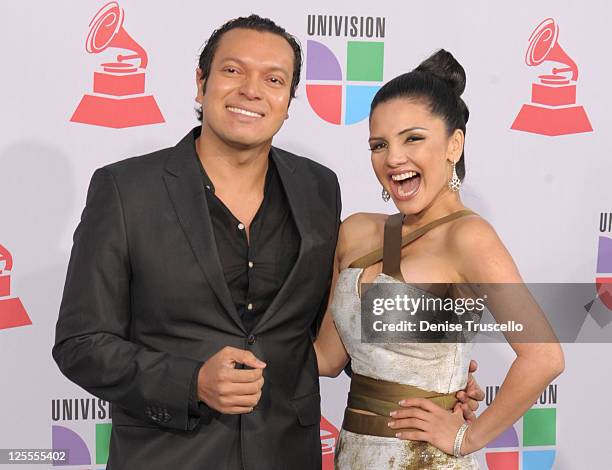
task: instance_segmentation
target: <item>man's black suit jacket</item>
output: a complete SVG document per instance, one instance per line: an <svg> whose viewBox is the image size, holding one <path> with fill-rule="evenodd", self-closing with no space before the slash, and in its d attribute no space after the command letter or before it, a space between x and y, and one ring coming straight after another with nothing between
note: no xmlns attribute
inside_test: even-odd
<svg viewBox="0 0 612 470"><path fill-rule="evenodd" d="M320 400L317 363L312 343L313 332L327 301L341 209L339 189L335 173L320 164L273 147L269 156L275 160L301 239L299 256L288 278L251 334L247 334L235 309L220 264L199 169L195 159L193 131L173 147L99 168L92 178L80 224L76 230L57 327L53 356L64 375L91 393L112 403L112 429L108 470L128 469L167 470L223 469L268 470L276 469L311 470L322 466L319 430ZM188 410L192 380L199 365L227 345L248 350L267 363L261 400L253 412L242 415L224 415L210 410L193 417Z"/></svg>

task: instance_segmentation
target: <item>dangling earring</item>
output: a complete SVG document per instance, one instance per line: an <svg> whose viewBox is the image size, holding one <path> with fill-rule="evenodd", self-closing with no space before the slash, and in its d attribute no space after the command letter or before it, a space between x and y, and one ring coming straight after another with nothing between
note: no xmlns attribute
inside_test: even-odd
<svg viewBox="0 0 612 470"><path fill-rule="evenodd" d="M388 202L390 198L390 195L388 191L383 187L381 196L384 202Z"/></svg>
<svg viewBox="0 0 612 470"><path fill-rule="evenodd" d="M456 172L456 164L454 160L453 163L453 169L452 176L448 183L448 186L450 190L455 192L459 191L460 187L461 187L462 183L458 176Z"/></svg>

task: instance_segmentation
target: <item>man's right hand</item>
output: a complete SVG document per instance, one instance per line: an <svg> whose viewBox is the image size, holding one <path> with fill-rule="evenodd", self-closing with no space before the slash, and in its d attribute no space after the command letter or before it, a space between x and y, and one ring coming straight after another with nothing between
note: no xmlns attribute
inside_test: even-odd
<svg viewBox="0 0 612 470"><path fill-rule="evenodd" d="M198 398L212 408L224 414L238 414L251 412L261 397L261 390L264 383L263 370L267 365L255 357L250 351L234 348L229 346L222 349L206 361L199 370L198 377ZM253 369L236 369L236 364L243 364Z"/></svg>

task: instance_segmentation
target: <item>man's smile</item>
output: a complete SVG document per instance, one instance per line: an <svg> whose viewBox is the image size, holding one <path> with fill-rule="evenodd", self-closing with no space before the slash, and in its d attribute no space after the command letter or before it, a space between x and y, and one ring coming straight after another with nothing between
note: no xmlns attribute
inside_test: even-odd
<svg viewBox="0 0 612 470"><path fill-rule="evenodd" d="M255 118L261 118L265 116L263 115L265 114L254 111L245 109L240 107L232 106L226 106L227 110L233 113L239 114Z"/></svg>

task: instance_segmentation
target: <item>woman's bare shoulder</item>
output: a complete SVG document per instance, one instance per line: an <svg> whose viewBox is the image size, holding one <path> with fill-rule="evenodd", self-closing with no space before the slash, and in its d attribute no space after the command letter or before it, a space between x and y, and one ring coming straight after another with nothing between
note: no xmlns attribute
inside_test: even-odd
<svg viewBox="0 0 612 470"><path fill-rule="evenodd" d="M459 268L463 277L475 282L520 282L520 274L510 254L492 225L485 219L477 215L471 215L455 220L447 232L447 245L451 251L453 258L459 261Z"/></svg>
<svg viewBox="0 0 612 470"><path fill-rule="evenodd" d="M447 232L447 242L452 249L465 250L472 252L480 248L487 247L501 243L500 239L492 225L485 219L477 214L460 217L451 223Z"/></svg>
<svg viewBox="0 0 612 470"><path fill-rule="evenodd" d="M356 258L376 249L380 247L382 243L382 236L384 224L388 216L387 214L361 212L353 214L343 221L340 227L337 251L337 259L341 266L347 265Z"/></svg>

